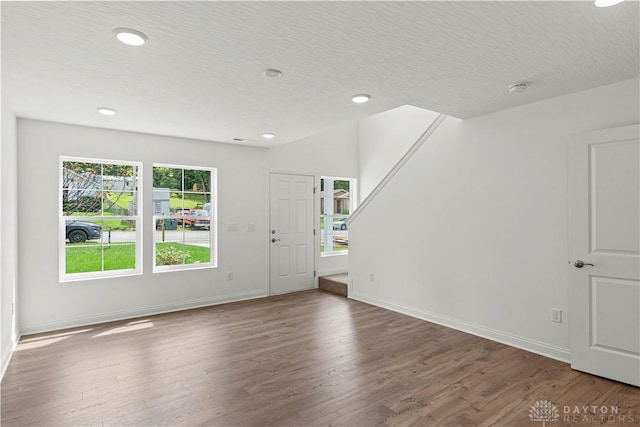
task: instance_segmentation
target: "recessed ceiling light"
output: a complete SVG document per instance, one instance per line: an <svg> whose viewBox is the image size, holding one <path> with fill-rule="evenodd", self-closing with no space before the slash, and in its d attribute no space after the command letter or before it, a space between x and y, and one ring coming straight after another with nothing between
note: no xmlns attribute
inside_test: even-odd
<svg viewBox="0 0 640 427"><path fill-rule="evenodd" d="M369 101L371 97L367 94L356 94L351 98L354 103L365 103Z"/></svg>
<svg viewBox="0 0 640 427"><path fill-rule="evenodd" d="M107 107L98 107L97 110L100 113L104 115L111 116L116 114L117 112L115 109Z"/></svg>
<svg viewBox="0 0 640 427"><path fill-rule="evenodd" d="M117 36L118 40L125 44L132 46L142 46L148 41L148 37L143 33L139 31L133 29L125 28L118 28L112 31Z"/></svg>
<svg viewBox="0 0 640 427"><path fill-rule="evenodd" d="M600 7L607 7L615 5L620 3L624 0L595 0L595 6Z"/></svg>
<svg viewBox="0 0 640 427"><path fill-rule="evenodd" d="M263 132L262 137L266 139L271 139L275 137L276 135L273 133L264 133Z"/></svg>
<svg viewBox="0 0 640 427"><path fill-rule="evenodd" d="M278 78L282 76L282 72L280 70L274 69L265 69L263 72L264 76L268 78Z"/></svg>
<svg viewBox="0 0 640 427"><path fill-rule="evenodd" d="M523 93L527 88L527 84L525 83L514 83L508 87L509 92L512 93Z"/></svg>

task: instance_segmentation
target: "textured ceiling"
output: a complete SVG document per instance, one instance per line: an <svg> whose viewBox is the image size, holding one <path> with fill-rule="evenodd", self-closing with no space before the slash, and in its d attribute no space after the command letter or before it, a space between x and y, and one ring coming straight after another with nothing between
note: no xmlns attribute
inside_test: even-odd
<svg viewBox="0 0 640 427"><path fill-rule="evenodd" d="M249 145L273 145L293 141L340 123L355 120L408 103L464 119L526 103L639 76L639 3L632 0L610 8L596 8L591 1L567 2L97 2L2 2L2 94L19 117L226 142L239 137L258 141ZM117 42L111 31L119 27L135 28L149 35L149 44L136 49ZM529 91L515 97L507 92L508 84L521 81L529 82ZM372 101L361 106L350 102L351 94L371 93ZM267 79L261 74L264 68L278 68L285 74L279 79ZM112 106L120 113L107 118L96 113L98 106ZM278 134L270 143L259 136L266 131Z"/></svg>

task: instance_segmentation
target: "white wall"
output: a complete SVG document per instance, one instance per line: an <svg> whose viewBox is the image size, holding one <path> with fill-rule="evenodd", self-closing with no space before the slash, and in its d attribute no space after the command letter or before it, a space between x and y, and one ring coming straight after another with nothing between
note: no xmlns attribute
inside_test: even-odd
<svg viewBox="0 0 640 427"><path fill-rule="evenodd" d="M20 283L19 315L22 333L29 333L177 309L267 295L265 240L266 199L264 182L268 154L267 150L201 141L116 131L20 119L18 125L19 234L20 238L19 259ZM152 162L210 167L218 168L219 250L218 268L156 274L152 273L152 224L148 217L152 211L152 191L144 192L143 275L65 283L58 283L58 216L58 168L60 155L143 162L143 185L147 190L152 188ZM240 231L227 232L228 223L240 223ZM254 233L246 230L249 223L256 224ZM227 280L227 272L233 272L233 280Z"/></svg>
<svg viewBox="0 0 640 427"><path fill-rule="evenodd" d="M408 105L400 107L365 118L359 121L358 138L359 186L360 200L364 200L404 155L437 117L438 113L428 110Z"/></svg>
<svg viewBox="0 0 640 427"><path fill-rule="evenodd" d="M569 360L569 337L567 325L568 272L567 223L567 142L571 133L635 124L639 117L639 83L636 79L531 104L465 121L448 118L405 166L352 224L349 272L354 282L350 296L564 360ZM550 322L551 307L562 309L566 314L564 324ZM368 174L361 162L361 176ZM369 281L369 273L374 273L374 282Z"/></svg>
<svg viewBox="0 0 640 427"><path fill-rule="evenodd" d="M357 123L352 123L335 127L320 133L289 144L283 145L269 150L269 163L271 171L282 172L290 172L308 175L314 175L318 188L321 176L332 176L346 178L358 178L358 128ZM323 275L347 272L348 266L348 255L321 256L317 252L316 263L318 271L318 276ZM319 231L319 191L316 195L316 208L317 228ZM320 247L319 232L316 237L316 248Z"/></svg>
<svg viewBox="0 0 640 427"><path fill-rule="evenodd" d="M0 379L4 373L18 338L18 325L15 319L15 312L12 306L16 297L16 292L18 273L17 255L18 251L17 218L17 153L16 118L7 105L3 101L2 108L2 143L0 151L0 169L1 173L0 190L0 243L0 352L1 356Z"/></svg>

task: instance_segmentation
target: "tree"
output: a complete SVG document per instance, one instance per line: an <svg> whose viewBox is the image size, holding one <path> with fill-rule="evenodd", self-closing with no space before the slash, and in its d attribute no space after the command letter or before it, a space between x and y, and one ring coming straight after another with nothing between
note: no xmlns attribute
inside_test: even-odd
<svg viewBox="0 0 640 427"><path fill-rule="evenodd" d="M172 190L178 191L182 190L182 169L177 168L159 167L153 167L153 188L168 188Z"/></svg>
<svg viewBox="0 0 640 427"><path fill-rule="evenodd" d="M135 167L131 165L64 161L63 166L63 182L62 203L63 215L68 216L77 213L88 215L94 214L98 215L105 211L113 210L124 193L128 193L127 189L133 190L136 185L133 181L135 174Z"/></svg>
<svg viewBox="0 0 640 427"><path fill-rule="evenodd" d="M185 169L184 174L185 191L194 190L192 189L197 188L201 191L206 193L210 192L211 184L211 172L207 170ZM195 184L198 187L194 187Z"/></svg>

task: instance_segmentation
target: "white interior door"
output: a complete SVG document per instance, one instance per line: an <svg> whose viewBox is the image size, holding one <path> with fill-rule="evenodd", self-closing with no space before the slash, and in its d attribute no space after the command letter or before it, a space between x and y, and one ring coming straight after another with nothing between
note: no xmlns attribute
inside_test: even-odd
<svg viewBox="0 0 640 427"><path fill-rule="evenodd" d="M571 259L569 316L572 368L634 385L640 386L640 145L639 140L640 126L629 126L590 133L577 137L569 146L570 238L569 246Z"/></svg>
<svg viewBox="0 0 640 427"><path fill-rule="evenodd" d="M269 233L270 257L270 290L271 294L285 293L313 288L315 284L314 259L315 259L314 242L314 180L312 176L282 174L270 174L270 226Z"/></svg>

